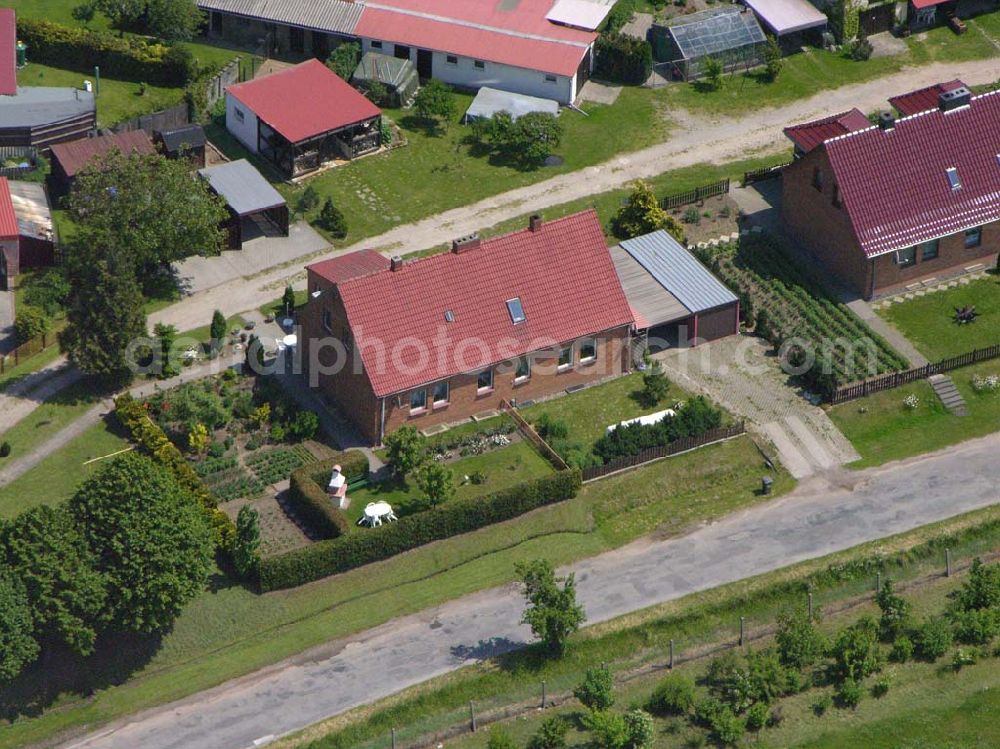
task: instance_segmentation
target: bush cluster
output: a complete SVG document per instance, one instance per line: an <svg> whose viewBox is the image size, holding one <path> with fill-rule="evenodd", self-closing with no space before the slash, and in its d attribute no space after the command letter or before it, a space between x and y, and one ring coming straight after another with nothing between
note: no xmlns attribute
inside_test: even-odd
<svg viewBox="0 0 1000 749"><path fill-rule="evenodd" d="M339 464L348 480L367 475L369 471L369 462L367 456L361 451L349 450L324 461L305 465L292 472L288 497L293 508L313 529L323 539L333 539L345 534L349 528L349 521L340 509L335 506L325 489L334 464Z"/></svg>
<svg viewBox="0 0 1000 749"><path fill-rule="evenodd" d="M616 33L605 33L600 36L595 45L595 77L625 84L641 85L648 79L652 71L653 58L651 45L647 41L630 36Z"/></svg>
<svg viewBox="0 0 1000 749"><path fill-rule="evenodd" d="M213 541L217 550L226 555L230 554L236 533L235 524L225 513L218 509L215 498L195 471L185 459L179 449L169 440L164 432L149 416L144 405L135 399L127 392L115 398L115 414L139 449L170 470L180 485L196 497L211 525Z"/></svg>
<svg viewBox="0 0 1000 749"><path fill-rule="evenodd" d="M606 462L622 457L637 455L645 449L665 446L679 439L701 435L710 430L720 427L722 422L722 411L712 406L703 396L696 396L685 403L673 417L667 417L654 424L645 425L635 422L624 427L620 426L603 436L595 443L594 452Z"/></svg>
<svg viewBox="0 0 1000 749"><path fill-rule="evenodd" d="M17 36L27 44L35 61L92 75L95 66L99 66L105 76L169 86L183 86L197 75L198 66L190 52L183 47L160 44L133 36L120 36L110 33L61 25L47 20L18 17Z"/></svg>
<svg viewBox="0 0 1000 749"><path fill-rule="evenodd" d="M352 533L262 560L260 574L260 589L266 591L293 587L324 577L387 558L419 546L513 518L536 508L574 497L582 484L579 471L565 471L485 496L450 502L446 507L436 508L402 518L397 522L361 533Z"/></svg>

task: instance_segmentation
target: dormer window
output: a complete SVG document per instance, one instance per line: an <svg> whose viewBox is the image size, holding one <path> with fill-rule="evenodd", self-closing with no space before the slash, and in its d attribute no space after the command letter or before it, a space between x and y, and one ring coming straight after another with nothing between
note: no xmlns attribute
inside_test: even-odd
<svg viewBox="0 0 1000 749"><path fill-rule="evenodd" d="M509 314L513 324L518 324L524 322L526 318L522 303L520 298L516 297L506 301Z"/></svg>
<svg viewBox="0 0 1000 749"><path fill-rule="evenodd" d="M451 323L455 322L455 317L453 311L449 309L445 311L444 316L446 322Z"/></svg>
<svg viewBox="0 0 1000 749"><path fill-rule="evenodd" d="M946 169L946 175L950 186L953 191L960 189L962 185L959 176L955 167L950 167Z"/></svg>

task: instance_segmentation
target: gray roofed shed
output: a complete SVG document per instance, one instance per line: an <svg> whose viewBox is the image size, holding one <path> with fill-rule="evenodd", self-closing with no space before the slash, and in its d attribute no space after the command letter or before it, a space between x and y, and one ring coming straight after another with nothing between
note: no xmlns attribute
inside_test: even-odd
<svg viewBox="0 0 1000 749"><path fill-rule="evenodd" d="M203 10L211 10L304 28L314 29L342 35L352 35L365 7L364 3L345 0L197 0L197 6Z"/></svg>
<svg viewBox="0 0 1000 749"><path fill-rule="evenodd" d="M481 87L465 115L466 122L472 119L489 118L501 111L508 111L515 120L522 116L531 112L542 112L558 116L559 112L559 103L554 100L514 93L488 87Z"/></svg>
<svg viewBox="0 0 1000 749"><path fill-rule="evenodd" d="M286 201L256 169L245 158L235 161L209 167L199 170L199 175L208 181L212 189L226 201L232 211L241 217L285 205Z"/></svg>
<svg viewBox="0 0 1000 749"><path fill-rule="evenodd" d="M0 96L0 127L34 127L70 119L92 112L97 112L93 93L74 88L38 87L19 87L15 96Z"/></svg>

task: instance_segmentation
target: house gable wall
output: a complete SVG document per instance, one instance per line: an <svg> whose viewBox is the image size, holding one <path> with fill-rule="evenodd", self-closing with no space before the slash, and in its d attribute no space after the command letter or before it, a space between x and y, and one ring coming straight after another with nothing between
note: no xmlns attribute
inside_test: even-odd
<svg viewBox="0 0 1000 749"><path fill-rule="evenodd" d="M226 129L249 150L254 154L258 153L258 119L256 114L245 105L240 102L227 91L226 96ZM242 112L242 121L239 117Z"/></svg>

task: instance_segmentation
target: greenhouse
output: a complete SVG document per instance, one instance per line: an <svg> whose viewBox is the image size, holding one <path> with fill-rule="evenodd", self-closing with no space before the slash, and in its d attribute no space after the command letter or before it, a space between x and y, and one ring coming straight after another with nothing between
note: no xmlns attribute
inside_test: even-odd
<svg viewBox="0 0 1000 749"><path fill-rule="evenodd" d="M708 58L713 58L721 62L725 71L730 72L741 68L748 69L763 63L766 39L754 13L737 5L715 9L710 9L685 16L673 21L667 26L654 26L653 35L657 58L672 63L673 77L687 81L694 80L704 75L704 61Z"/></svg>
<svg viewBox="0 0 1000 749"><path fill-rule="evenodd" d="M408 105L413 99L419 86L418 70L410 61L374 52L368 52L363 57L353 74L351 80L352 84L365 91L371 84L377 82L385 87L389 100L385 105L395 107Z"/></svg>

